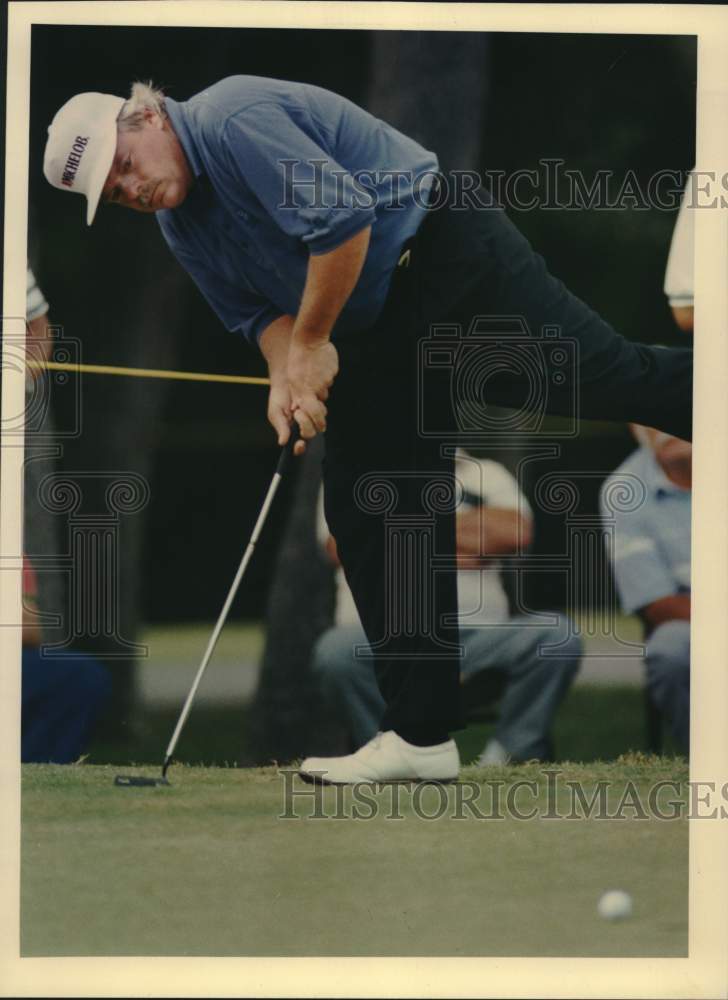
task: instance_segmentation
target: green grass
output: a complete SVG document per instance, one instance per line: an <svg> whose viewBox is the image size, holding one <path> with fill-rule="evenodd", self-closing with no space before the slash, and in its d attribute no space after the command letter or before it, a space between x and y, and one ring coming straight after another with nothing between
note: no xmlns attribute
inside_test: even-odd
<svg viewBox="0 0 728 1000"><path fill-rule="evenodd" d="M276 770L237 768L249 723L249 706L195 706L180 741L169 788L115 788L112 777L122 769L156 776L182 703L177 706L137 709L121 721L116 738L101 729L91 743L85 763L69 767L26 765L23 770L22 884L21 932L24 956L241 955L684 956L687 949L687 821L631 818L602 820L494 819L452 818L457 790L449 788L446 816L433 822L417 817L408 791L400 793L402 819L390 819L392 789L376 793L379 815L367 821L353 818L350 792L338 803L335 790L325 790L319 803L323 818L311 818L312 798L298 799L301 819L284 819L283 781ZM586 783L611 780L613 805L630 779L644 796L657 780L688 779L683 760L618 755L645 749L643 699L639 687L572 687L556 719L554 738L557 759L583 762L558 764L562 802L567 778ZM185 663L205 636L194 628L148 632L150 654ZM522 779L538 782L538 808L545 810L545 776L535 765L462 773L464 780L503 781L502 797ZM609 887L625 888L634 895L635 915L625 923L608 924L597 917L597 897ZM477 722L455 735L463 762L474 760L493 730L492 722ZM246 628L229 634L220 657L260 656L260 630ZM432 788L423 793L423 805L432 811L439 802ZM484 812L495 786L482 784ZM524 810L532 805L527 787L518 802Z"/></svg>
<svg viewBox="0 0 728 1000"><path fill-rule="evenodd" d="M150 658L160 655L166 659L194 663L194 667L207 646L213 625L207 622L183 622L172 625L147 626L143 631L140 640L148 649ZM265 643L265 628L259 622L228 622L220 634L215 649L215 661L220 662L233 662L249 659L258 660L262 655Z"/></svg>
<svg viewBox="0 0 728 1000"><path fill-rule="evenodd" d="M545 819L545 777L535 765L462 771L486 814L495 779L504 781L503 794L520 779L536 781L541 819L479 819L463 810L464 818L453 818L458 788L448 787L445 817L428 821L415 814L411 790L400 788L400 819L390 819L392 786L373 793L380 814L368 820L353 818L351 792L325 788L318 801L323 818L311 818L314 798L296 799L300 819L284 819L283 781L275 769L174 767L169 788L115 788L115 767L83 764L66 767L27 764L23 769L21 950L24 956L183 955L234 956L339 955L684 956L687 948L688 829L686 820L635 819L627 808L622 819ZM687 766L680 760L632 755L614 763L562 764L557 812L568 813L565 780L614 782L609 809L612 815L627 781L633 781L645 803L649 787L663 778L687 781ZM613 886L627 889L634 897L635 915L624 923L604 923L594 910L600 893ZM437 809L439 794L429 787L421 801L429 813ZM535 802L526 788L518 806L525 812Z"/></svg>

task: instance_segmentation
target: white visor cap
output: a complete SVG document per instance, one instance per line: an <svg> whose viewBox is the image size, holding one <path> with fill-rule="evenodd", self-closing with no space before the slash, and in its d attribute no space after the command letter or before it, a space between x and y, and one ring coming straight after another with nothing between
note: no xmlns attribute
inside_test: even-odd
<svg viewBox="0 0 728 1000"><path fill-rule="evenodd" d="M49 127L43 166L44 174L49 183L61 190L74 191L85 195L87 199L87 224L91 226L115 154L117 142L117 118L126 99L110 95L92 92L76 95L60 108Z"/></svg>

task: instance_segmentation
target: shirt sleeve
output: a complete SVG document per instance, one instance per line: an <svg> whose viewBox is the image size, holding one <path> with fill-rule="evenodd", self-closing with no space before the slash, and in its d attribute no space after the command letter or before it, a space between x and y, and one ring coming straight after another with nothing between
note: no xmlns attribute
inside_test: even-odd
<svg viewBox="0 0 728 1000"><path fill-rule="evenodd" d="M649 512L643 507L636 511L620 512L608 511L602 499L601 509L605 533L605 540L621 605L625 613L631 614L659 599L677 593L678 587L669 566L649 528ZM603 486L601 498L606 490Z"/></svg>
<svg viewBox="0 0 728 1000"><path fill-rule="evenodd" d="M284 108L274 103L260 102L229 118L225 125L224 140L231 168L252 190L267 212L285 233L303 242L312 255L330 252L376 220L370 192L358 185L352 175L339 164L326 149L305 132Z"/></svg>
<svg viewBox="0 0 728 1000"><path fill-rule="evenodd" d="M692 181L692 173L688 179L674 229L667 263L664 286L664 291L671 306L693 306L694 294L694 226L695 208L690 207Z"/></svg>
<svg viewBox="0 0 728 1000"><path fill-rule="evenodd" d="M242 334L252 345L257 346L261 335L268 326L283 314L280 310L275 308L267 299L252 292L239 290L220 275L181 247L174 239L170 230L166 229L165 234L172 252L191 277L209 304L229 331Z"/></svg>

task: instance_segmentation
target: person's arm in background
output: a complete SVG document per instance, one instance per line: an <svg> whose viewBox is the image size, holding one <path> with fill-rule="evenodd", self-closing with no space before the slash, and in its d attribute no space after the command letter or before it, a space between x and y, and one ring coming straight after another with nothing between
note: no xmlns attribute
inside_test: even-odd
<svg viewBox="0 0 728 1000"><path fill-rule="evenodd" d="M691 615L691 594L687 592L665 596L639 609L638 613L645 623L650 632L659 625L672 620L683 620L690 621Z"/></svg>
<svg viewBox="0 0 728 1000"><path fill-rule="evenodd" d="M26 647L39 647L42 642L42 633L38 618L39 614L37 599L37 583L34 569L28 558L24 556L23 575L22 616L22 645Z"/></svg>
<svg viewBox="0 0 728 1000"><path fill-rule="evenodd" d="M47 313L27 322L26 327L26 351L27 359L37 362L44 362L48 361L52 352L52 339L49 329L51 325ZM38 375L38 369L32 368L33 376Z"/></svg>
<svg viewBox="0 0 728 1000"><path fill-rule="evenodd" d="M324 550L329 560L334 567L338 568L341 564L339 559L337 546L335 538L331 535L329 535L324 542Z"/></svg>
<svg viewBox="0 0 728 1000"><path fill-rule="evenodd" d="M50 323L48 313L49 307L31 269L27 267L26 305L26 362L34 362L28 369L33 378L37 378L42 370L35 365L41 365L48 361L52 352L52 337L50 331Z"/></svg>
<svg viewBox="0 0 728 1000"><path fill-rule="evenodd" d="M499 556L525 551L531 544L533 536L533 519L530 507L514 476L501 463L485 459L479 459L460 451L456 463L456 476L465 495L469 497L474 506L459 510L456 516L456 546L458 565L460 569L476 569L497 561Z"/></svg>
<svg viewBox="0 0 728 1000"><path fill-rule="evenodd" d="M671 308L674 320L681 331L688 334L693 334L694 328L694 307L691 305L673 305Z"/></svg>
<svg viewBox="0 0 728 1000"><path fill-rule="evenodd" d="M634 438L639 444L652 450L656 460L669 480L674 484L684 490L690 490L692 485L692 444L686 441L653 428L630 423L629 428Z"/></svg>
<svg viewBox="0 0 728 1000"><path fill-rule="evenodd" d="M694 284L694 200L697 196L694 176L691 172L688 178L673 232L665 274L664 289L676 324L681 331L688 334L693 334L694 310L693 306Z"/></svg>
<svg viewBox="0 0 728 1000"><path fill-rule="evenodd" d="M457 565L462 569L478 568L501 556L523 550L531 544L533 529L533 522L531 516L514 509L482 506L458 513L456 520Z"/></svg>

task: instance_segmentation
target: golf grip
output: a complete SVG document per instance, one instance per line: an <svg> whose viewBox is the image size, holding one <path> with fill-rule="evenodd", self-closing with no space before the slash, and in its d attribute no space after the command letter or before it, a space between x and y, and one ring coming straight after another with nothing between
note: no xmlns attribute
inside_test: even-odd
<svg viewBox="0 0 728 1000"><path fill-rule="evenodd" d="M283 449L276 469L248 544L216 624L171 738L163 761L162 777L165 777L178 740L184 726L197 690L213 652L244 573L252 555L257 541L266 519L280 482L293 457L293 449L299 437L299 426L294 422L291 427L290 437Z"/></svg>
<svg viewBox="0 0 728 1000"><path fill-rule="evenodd" d="M300 429L298 424L295 420L291 423L289 440L283 447L278 463L276 471L276 475L283 476L286 472L290 463L293 458L293 449L300 437Z"/></svg>

